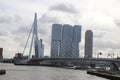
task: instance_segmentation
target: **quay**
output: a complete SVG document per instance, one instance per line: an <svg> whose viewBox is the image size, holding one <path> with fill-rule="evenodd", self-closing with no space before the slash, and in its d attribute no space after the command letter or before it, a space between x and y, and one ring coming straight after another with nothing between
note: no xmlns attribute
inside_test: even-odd
<svg viewBox="0 0 120 80"><path fill-rule="evenodd" d="M2 75L6 74L6 70L0 70L0 75Z"/></svg>
<svg viewBox="0 0 120 80"><path fill-rule="evenodd" d="M88 70L87 73L88 74L97 76L101 77L112 80L120 80L120 75L118 74L111 74L113 73L109 74L111 73L100 72L92 70Z"/></svg>

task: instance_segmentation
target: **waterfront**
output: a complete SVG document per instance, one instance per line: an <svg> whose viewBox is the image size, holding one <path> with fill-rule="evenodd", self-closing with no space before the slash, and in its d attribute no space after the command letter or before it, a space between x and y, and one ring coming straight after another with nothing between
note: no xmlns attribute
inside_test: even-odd
<svg viewBox="0 0 120 80"><path fill-rule="evenodd" d="M80 70L65 69L61 68L48 67L40 66L16 66L12 64L1 64L0 62L0 69L6 69L6 75L4 75L0 76L0 80L106 80L108 79L101 78L99 77L86 74L86 71Z"/></svg>

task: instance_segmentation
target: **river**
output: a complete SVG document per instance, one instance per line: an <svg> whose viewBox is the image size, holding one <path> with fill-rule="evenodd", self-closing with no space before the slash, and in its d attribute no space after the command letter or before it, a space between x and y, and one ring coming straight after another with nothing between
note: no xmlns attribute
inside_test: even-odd
<svg viewBox="0 0 120 80"><path fill-rule="evenodd" d="M95 76L93 76L85 73L87 72L83 70L63 69L65 68L46 67L42 66L16 66L12 64L4 64L0 63L0 69L6 69L6 75L0 75L0 80L109 80L107 79L102 78Z"/></svg>

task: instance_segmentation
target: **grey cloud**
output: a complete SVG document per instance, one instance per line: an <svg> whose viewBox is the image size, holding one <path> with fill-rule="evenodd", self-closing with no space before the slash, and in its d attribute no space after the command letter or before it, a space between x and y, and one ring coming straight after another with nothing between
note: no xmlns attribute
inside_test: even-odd
<svg viewBox="0 0 120 80"><path fill-rule="evenodd" d="M120 44L117 42L107 41L103 41L99 40L101 41L96 40L95 42L94 40L94 47L101 48L106 48L119 49L120 48Z"/></svg>
<svg viewBox="0 0 120 80"><path fill-rule="evenodd" d="M9 16L0 16L0 23L11 23L12 18Z"/></svg>
<svg viewBox="0 0 120 80"><path fill-rule="evenodd" d="M120 20L114 20L115 24L119 27L120 27Z"/></svg>
<svg viewBox="0 0 120 80"><path fill-rule="evenodd" d="M14 15L14 21L18 22L18 21L22 20L22 17L18 15Z"/></svg>
<svg viewBox="0 0 120 80"><path fill-rule="evenodd" d="M94 37L99 38L103 37L105 35L103 34L97 34L95 35L94 36Z"/></svg>
<svg viewBox="0 0 120 80"><path fill-rule="evenodd" d="M2 38L0 38L1 43L2 42L6 42L6 39Z"/></svg>
<svg viewBox="0 0 120 80"><path fill-rule="evenodd" d="M12 31L12 34L23 35L29 36L28 35L30 32L32 26L27 27L23 26L20 27L16 30ZM45 29L43 28L45 25L38 24L38 34L45 36L48 32L46 31L46 27Z"/></svg>
<svg viewBox="0 0 120 80"><path fill-rule="evenodd" d="M23 35L18 35L20 36L16 35L14 37L14 41L17 42L19 42L21 46L22 44L25 45L27 38L27 36Z"/></svg>
<svg viewBox="0 0 120 80"><path fill-rule="evenodd" d="M48 27L53 23L59 23L60 22L59 18L58 18L55 16L54 15L52 16L48 13L46 13L42 15L41 18L38 19L38 32L39 34L44 36L48 34L50 33L48 33L50 28Z"/></svg>
<svg viewBox="0 0 120 80"><path fill-rule="evenodd" d="M23 26L12 32L12 34L16 34L14 35L14 40L15 42L18 42L20 47L24 47L25 46L26 41L28 37L28 34L29 34L30 30L29 27L24 27ZM42 29L43 28L43 26L45 26L45 25L40 25L40 24L38 24L38 36L39 38L43 38L41 36L43 36L48 38L48 31L46 31L46 29ZM30 37L28 45L30 43L31 36ZM43 42L45 41L43 40ZM41 26L39 27L39 26ZM40 28L41 27L41 28Z"/></svg>
<svg viewBox="0 0 120 80"><path fill-rule="evenodd" d="M101 38L107 33L104 31L95 31L93 34L94 37L97 38ZM94 35L94 33L95 33L95 34Z"/></svg>
<svg viewBox="0 0 120 80"><path fill-rule="evenodd" d="M55 10L64 12L73 13L78 13L74 6L69 4L60 4L53 6L49 9L51 10Z"/></svg>
<svg viewBox="0 0 120 80"><path fill-rule="evenodd" d="M29 32L31 27L30 28L26 27L20 27L18 30L18 32L23 33Z"/></svg>
<svg viewBox="0 0 120 80"><path fill-rule="evenodd" d="M0 31L0 41L2 42L6 42L6 38L8 35L8 33L6 32Z"/></svg>
<svg viewBox="0 0 120 80"><path fill-rule="evenodd" d="M1 31L0 34L0 36L3 36L4 35Z"/></svg>
<svg viewBox="0 0 120 80"><path fill-rule="evenodd" d="M42 16L38 21L41 23L41 22L46 23L52 23L55 22L53 23L59 22L58 18L56 17L51 16L44 14Z"/></svg>
<svg viewBox="0 0 120 80"><path fill-rule="evenodd" d="M20 48L21 47L24 47L29 34L30 30L31 27L21 26L19 28L13 31L12 30L12 35L14 35L14 38L13 38L15 42L19 43ZM30 40L29 39L29 41L30 41Z"/></svg>
<svg viewBox="0 0 120 80"><path fill-rule="evenodd" d="M0 16L0 23L8 23L17 22L21 20L22 18L18 15L9 16L5 15L1 15L3 16Z"/></svg>
<svg viewBox="0 0 120 80"><path fill-rule="evenodd" d="M22 26L20 27L16 30L12 31L12 35L13 34L21 33L19 34L23 33L27 33L30 32L30 28L32 27L28 27Z"/></svg>
<svg viewBox="0 0 120 80"><path fill-rule="evenodd" d="M0 31L0 36L7 36L8 34L8 32L2 31Z"/></svg>
<svg viewBox="0 0 120 80"><path fill-rule="evenodd" d="M14 35L13 40L13 41L17 43L19 47L21 47L22 50L25 46L28 36L29 35L22 34L18 34L20 35ZM30 44L30 40L32 39L29 39L27 47L31 45L28 44Z"/></svg>
<svg viewBox="0 0 120 80"><path fill-rule="evenodd" d="M42 29L39 29L38 32L40 35L45 36L47 33L48 32L44 29L40 30Z"/></svg>

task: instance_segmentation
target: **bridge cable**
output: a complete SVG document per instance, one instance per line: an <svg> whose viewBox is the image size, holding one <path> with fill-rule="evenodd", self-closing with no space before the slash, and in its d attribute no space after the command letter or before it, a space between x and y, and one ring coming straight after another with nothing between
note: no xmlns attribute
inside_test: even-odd
<svg viewBox="0 0 120 80"><path fill-rule="evenodd" d="M76 49L69 45L67 45L62 41L63 44L66 48L73 50L75 53L78 53L79 52L78 49L75 50ZM78 56L76 54L72 54L72 56L75 56L75 57ZM66 45L66 46L65 45ZM77 51L76 50L77 50Z"/></svg>
<svg viewBox="0 0 120 80"><path fill-rule="evenodd" d="M63 42L62 43L64 43L64 44L61 45L61 46L64 46L62 47L65 50L66 47L67 51L69 51L71 53L72 50L72 47L71 46L68 47L68 45L65 45L65 43ZM72 56L76 57L76 55L75 54L72 54ZM71 48L71 51L70 51L70 48ZM71 55L70 53L69 55ZM64 47L64 48L63 47Z"/></svg>
<svg viewBox="0 0 120 80"><path fill-rule="evenodd" d="M29 40L33 27L33 24L28 35L28 37L26 41L25 46L23 50L23 55L25 51Z"/></svg>

